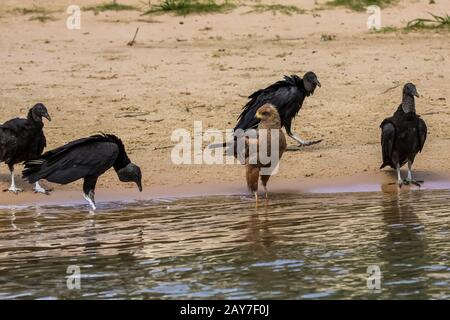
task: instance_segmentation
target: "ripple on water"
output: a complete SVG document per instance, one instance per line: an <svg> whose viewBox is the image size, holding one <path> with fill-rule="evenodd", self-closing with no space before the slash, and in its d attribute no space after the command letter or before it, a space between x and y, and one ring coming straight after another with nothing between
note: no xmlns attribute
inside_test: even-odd
<svg viewBox="0 0 450 320"><path fill-rule="evenodd" d="M101 203L99 212L93 215L86 213L86 206L49 206L10 208L0 208L0 282L0 299L43 299L84 298L119 299L123 298L160 299L180 298L251 299L422 298L445 299L450 296L449 282L450 276L449 255L450 209L447 205L448 191L427 190L396 194L388 193L273 195L269 205L255 208L253 202L231 196L185 199L170 198L138 202ZM67 290L67 268L71 265L80 266L82 290ZM367 289L368 266L379 266L381 273L381 290L376 292Z"/></svg>

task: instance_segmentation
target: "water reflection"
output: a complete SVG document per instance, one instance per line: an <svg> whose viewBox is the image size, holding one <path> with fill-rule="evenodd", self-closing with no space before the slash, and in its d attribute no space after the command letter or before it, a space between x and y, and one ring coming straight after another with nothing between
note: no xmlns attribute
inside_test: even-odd
<svg viewBox="0 0 450 320"><path fill-rule="evenodd" d="M219 197L104 204L96 215L85 214L84 207L48 207L4 209L0 214L0 298L214 298L218 299L261 298L271 299L354 298L374 299L381 298L449 298L449 256L450 214L447 208L448 191L404 191L396 192L312 195L275 195L268 205L255 208L253 201L236 197ZM383 276L381 293L374 293L366 287L368 265L379 265ZM82 274L82 290L68 290L66 284L68 265L80 266Z"/></svg>
<svg viewBox="0 0 450 320"><path fill-rule="evenodd" d="M383 282L384 286L395 286L399 296L415 298L422 296L425 297L427 285L425 278L424 269L417 266L425 265L430 258L426 256L427 248L427 241L424 226L415 212L415 205L421 203L422 199L422 192L406 191L408 192L396 192L392 194L383 194L382 212L384 225L383 227L385 235L380 242L380 260L384 262L383 271Z"/></svg>

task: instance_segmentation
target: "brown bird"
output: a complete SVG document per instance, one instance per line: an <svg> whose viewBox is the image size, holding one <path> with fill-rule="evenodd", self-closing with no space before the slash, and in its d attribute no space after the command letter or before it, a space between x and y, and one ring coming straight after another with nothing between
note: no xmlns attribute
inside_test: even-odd
<svg viewBox="0 0 450 320"><path fill-rule="evenodd" d="M256 204L258 203L258 181L260 176L265 192L265 196L268 200L267 183L270 177L278 167L279 161L286 149L286 141L285 136L281 129L282 125L280 117L276 108L270 104L266 104L260 108L254 116L260 121L256 130L254 137L248 136L238 138L237 145L235 148L235 157L239 148L239 140L241 140L241 144L245 146L245 154L246 176L247 185L249 189L255 196ZM246 139L244 144L241 139Z"/></svg>

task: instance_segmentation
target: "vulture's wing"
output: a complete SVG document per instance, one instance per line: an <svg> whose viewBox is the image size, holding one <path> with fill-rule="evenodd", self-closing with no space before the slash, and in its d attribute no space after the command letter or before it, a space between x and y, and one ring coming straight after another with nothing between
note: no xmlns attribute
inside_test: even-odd
<svg viewBox="0 0 450 320"><path fill-rule="evenodd" d="M7 163L12 160L13 155L14 156L17 149L17 138L14 132L8 129L9 128L4 128L0 125L0 161Z"/></svg>
<svg viewBox="0 0 450 320"><path fill-rule="evenodd" d="M23 177L29 181L34 182L40 179L44 179L55 183L66 184L87 176L99 176L111 167L118 156L119 150L117 144L106 139L102 136L94 136L88 138L80 139L67 144L59 148L50 151L42 155L40 159L26 162Z"/></svg>
<svg viewBox="0 0 450 320"><path fill-rule="evenodd" d="M43 151L46 146L46 139L42 131L39 138L35 137L31 137L30 135L35 133L30 133L27 119L19 118L10 119L1 125L0 124L0 129L7 130L10 134L15 136L17 144L22 145L19 149L23 149L23 144L28 145L27 149L32 148L32 150L28 150L27 152L36 156L39 156ZM36 143L31 146L29 145L30 139Z"/></svg>
<svg viewBox="0 0 450 320"><path fill-rule="evenodd" d="M1 126L0 124L0 128L5 128L11 131L16 134L20 134L20 133L24 128L27 122L27 119L18 118L14 118L14 119L9 120L4 123Z"/></svg>
<svg viewBox="0 0 450 320"><path fill-rule="evenodd" d="M382 154L383 163L380 168L382 168L387 165L390 165L392 153L396 135L396 132L394 124L389 120L391 119L386 119L381 123L380 127L382 130L381 138Z"/></svg>
<svg viewBox="0 0 450 320"><path fill-rule="evenodd" d="M254 117L259 108L267 103L274 105L279 111L281 118L287 112L282 109L288 108L295 104L295 107L298 107L298 102L299 90L295 82L296 80L291 77L285 77L285 80L279 81L265 89L258 90L249 96L250 101L243 107L243 111L238 118L238 122L234 130L239 129L245 130L251 128L256 128L259 122L260 121Z"/></svg>
<svg viewBox="0 0 450 320"><path fill-rule="evenodd" d="M421 152L425 143L427 136L427 127L424 120L423 119L419 117L418 120L418 132L420 145L419 152Z"/></svg>

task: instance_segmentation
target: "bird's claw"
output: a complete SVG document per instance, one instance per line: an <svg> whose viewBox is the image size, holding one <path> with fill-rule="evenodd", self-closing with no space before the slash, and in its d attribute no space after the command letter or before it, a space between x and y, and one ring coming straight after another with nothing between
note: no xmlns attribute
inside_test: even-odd
<svg viewBox="0 0 450 320"><path fill-rule="evenodd" d="M407 185L412 184L420 188L423 183L423 181L419 180L413 180L405 179L403 182L403 184Z"/></svg>
<svg viewBox="0 0 450 320"><path fill-rule="evenodd" d="M323 139L318 139L320 140L302 141L304 142L300 143L300 146L304 147L305 146L309 146L317 144L323 141Z"/></svg>
<svg viewBox="0 0 450 320"><path fill-rule="evenodd" d="M23 192L23 190L19 188L15 188L9 187L11 188L5 189L4 188L3 192L12 192L17 195L19 192Z"/></svg>
<svg viewBox="0 0 450 320"><path fill-rule="evenodd" d="M42 188L43 187L39 188L35 188L37 187L33 188L33 192L36 193L42 193L48 195L50 195L50 192L54 191L53 190L52 188L48 189Z"/></svg>

